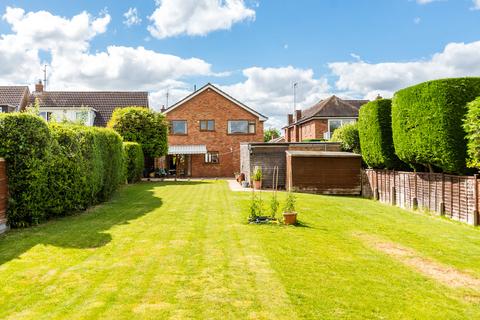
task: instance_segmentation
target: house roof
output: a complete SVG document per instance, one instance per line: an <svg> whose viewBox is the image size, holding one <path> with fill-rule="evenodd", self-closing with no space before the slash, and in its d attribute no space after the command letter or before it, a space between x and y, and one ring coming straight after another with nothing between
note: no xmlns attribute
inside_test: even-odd
<svg viewBox="0 0 480 320"><path fill-rule="evenodd" d="M88 91L84 92L76 91L45 91L41 92L35 92L30 96L31 104L38 97L40 107L61 107L65 108L82 107L92 107L96 112L94 126L106 126L111 117L114 109L132 106L149 107L148 96L148 92L122 91Z"/></svg>
<svg viewBox="0 0 480 320"><path fill-rule="evenodd" d="M167 109L162 112L167 113L173 110L195 97L206 90L210 89L221 95L225 98L229 100L250 113L258 117L260 121L265 121L269 118L265 116L252 109L229 95L216 87L210 83L209 83L204 86L173 105Z"/></svg>
<svg viewBox="0 0 480 320"><path fill-rule="evenodd" d="M313 118L357 118L360 107L370 101L368 100L344 100L334 95L326 99L320 101L313 106L307 109L302 111L300 119L295 122L291 124L299 124L307 121Z"/></svg>
<svg viewBox="0 0 480 320"><path fill-rule="evenodd" d="M29 94L29 90L28 86L0 86L0 105L4 105L16 107L21 107L24 101L25 97Z"/></svg>

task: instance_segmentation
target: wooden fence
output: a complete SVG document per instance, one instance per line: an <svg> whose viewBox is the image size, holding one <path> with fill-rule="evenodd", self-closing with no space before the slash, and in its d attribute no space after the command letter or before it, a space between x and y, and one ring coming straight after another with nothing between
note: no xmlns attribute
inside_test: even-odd
<svg viewBox="0 0 480 320"><path fill-rule="evenodd" d="M461 176L433 173L402 172L382 170L364 170L362 173L362 196L376 199L382 202L398 206L407 209L415 209L417 208L427 210L449 217L453 219L475 225L479 225L479 216L478 211L480 198L479 195L479 181L476 176Z"/></svg>
<svg viewBox="0 0 480 320"><path fill-rule="evenodd" d="M0 158L0 233L2 233L6 228L6 212L8 196L7 186L6 163L4 159Z"/></svg>

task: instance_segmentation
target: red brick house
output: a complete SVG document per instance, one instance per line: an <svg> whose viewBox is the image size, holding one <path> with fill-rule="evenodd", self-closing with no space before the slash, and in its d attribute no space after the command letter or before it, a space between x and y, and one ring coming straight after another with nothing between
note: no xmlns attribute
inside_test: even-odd
<svg viewBox="0 0 480 320"><path fill-rule="evenodd" d="M209 83L200 89L192 93L163 112L170 123L168 142L169 146L169 154L163 161L162 166L171 174L190 177L231 177L240 170L240 142L263 142L263 124L267 118Z"/></svg>
<svg viewBox="0 0 480 320"><path fill-rule="evenodd" d="M344 100L339 98L334 95L324 100L322 100L310 108L303 111L298 109L295 115L291 114L288 115L288 125L283 128L286 142L300 142L313 139L322 139L329 140L336 129L347 123L358 121L358 112L361 106L369 101L367 100Z"/></svg>

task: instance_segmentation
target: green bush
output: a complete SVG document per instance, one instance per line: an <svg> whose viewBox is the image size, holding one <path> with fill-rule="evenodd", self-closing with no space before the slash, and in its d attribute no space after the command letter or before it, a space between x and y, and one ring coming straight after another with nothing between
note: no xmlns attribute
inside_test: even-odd
<svg viewBox="0 0 480 320"><path fill-rule="evenodd" d="M467 115L464 121L464 128L467 134L467 138L468 158L467 163L468 167L480 168L480 96L477 99L471 102L467 106Z"/></svg>
<svg viewBox="0 0 480 320"><path fill-rule="evenodd" d="M380 99L369 102L360 108L358 125L360 141L361 152L364 162L371 168L376 168L397 169L402 167L402 164L396 155L393 143L391 117L391 99Z"/></svg>
<svg viewBox="0 0 480 320"><path fill-rule="evenodd" d="M125 160L126 176L128 183L133 183L137 182L141 180L143 174L144 164L144 157L142 148L140 144L133 142L124 142L123 144L125 152Z"/></svg>
<svg viewBox="0 0 480 320"><path fill-rule="evenodd" d="M47 125L44 120L37 116L19 113L0 114L0 157L6 158L9 194L9 199L7 212L8 222L12 227L20 227L36 223L46 218L45 198L48 190L47 171L47 162L51 153L51 135Z"/></svg>
<svg viewBox="0 0 480 320"><path fill-rule="evenodd" d="M448 173L464 173L466 169L467 147L466 133L462 125L467 110L466 105L480 95L480 78L458 78L456 79L445 79L427 82L398 91L394 96L392 106L392 120L393 140L397 156L403 161L411 165L421 165L430 169L430 171L439 170Z"/></svg>
<svg viewBox="0 0 480 320"><path fill-rule="evenodd" d="M124 171L124 152L121 138L113 129L95 128L69 124L48 124L38 116L24 113L12 113L0 115L0 157L6 158L9 193L9 204L7 210L8 224L13 227L22 227L37 223L50 217L63 215L86 208L91 205L107 199L125 179Z"/></svg>
<svg viewBox="0 0 480 320"><path fill-rule="evenodd" d="M147 108L139 107L118 108L113 112L112 117L107 126L113 129L121 135L125 141L140 143L142 147L145 157L152 158L163 156L167 153L168 149L167 137L168 129L168 124L165 119L164 115L152 111Z"/></svg>
<svg viewBox="0 0 480 320"><path fill-rule="evenodd" d="M332 136L331 141L336 142L340 142L342 150L350 152L360 153L360 142L357 122L353 123L346 124L339 128L335 130Z"/></svg>

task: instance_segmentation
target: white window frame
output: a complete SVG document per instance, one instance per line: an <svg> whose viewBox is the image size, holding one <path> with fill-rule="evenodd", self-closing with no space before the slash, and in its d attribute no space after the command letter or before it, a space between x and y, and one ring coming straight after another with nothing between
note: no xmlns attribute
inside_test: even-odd
<svg viewBox="0 0 480 320"><path fill-rule="evenodd" d="M330 134L330 138L333 133L331 130L331 122L334 121L340 121L341 124L340 125L338 128L339 128L348 123L353 123L357 121L357 119L355 118L331 118L333 119L328 119L328 133Z"/></svg>

